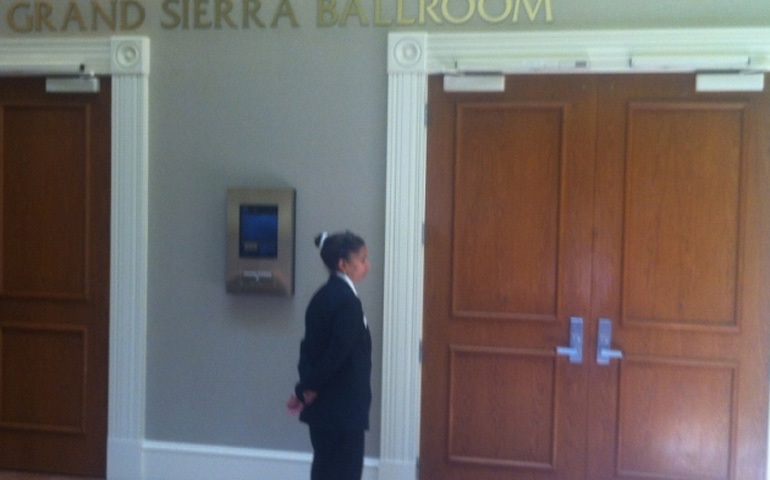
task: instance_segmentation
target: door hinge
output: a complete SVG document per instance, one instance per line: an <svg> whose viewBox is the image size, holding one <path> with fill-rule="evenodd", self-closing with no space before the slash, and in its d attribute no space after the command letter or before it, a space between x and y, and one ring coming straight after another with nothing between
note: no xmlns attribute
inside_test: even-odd
<svg viewBox="0 0 770 480"><path fill-rule="evenodd" d="M420 338L419 345L418 360L421 365L423 361L423 340L421 339Z"/></svg>

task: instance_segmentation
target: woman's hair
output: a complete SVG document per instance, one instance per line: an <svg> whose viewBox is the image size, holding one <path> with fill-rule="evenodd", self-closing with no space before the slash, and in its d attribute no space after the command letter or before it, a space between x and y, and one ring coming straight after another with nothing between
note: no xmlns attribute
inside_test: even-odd
<svg viewBox="0 0 770 480"><path fill-rule="evenodd" d="M321 257L326 267L332 272L337 271L340 259L349 260L351 254L360 250L365 244L364 240L359 236L349 231L330 234L323 232L315 237L315 245L319 248Z"/></svg>

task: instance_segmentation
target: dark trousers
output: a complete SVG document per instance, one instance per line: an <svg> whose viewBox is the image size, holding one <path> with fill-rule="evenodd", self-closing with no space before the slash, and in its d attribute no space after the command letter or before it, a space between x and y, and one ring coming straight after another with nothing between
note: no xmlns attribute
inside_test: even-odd
<svg viewBox="0 0 770 480"><path fill-rule="evenodd" d="M362 475L364 450L364 431L352 431L321 429L310 427L310 434L311 441L314 451L311 473L311 480L360 480Z"/></svg>

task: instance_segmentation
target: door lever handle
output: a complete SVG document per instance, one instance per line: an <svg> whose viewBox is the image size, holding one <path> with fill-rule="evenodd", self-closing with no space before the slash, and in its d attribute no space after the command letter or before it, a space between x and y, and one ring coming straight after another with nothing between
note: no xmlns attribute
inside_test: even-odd
<svg viewBox="0 0 770 480"><path fill-rule="evenodd" d="M562 346L557 347L556 350L557 355L569 356L570 363L574 363L578 364L582 363L583 351L583 319L580 317L570 317L570 345L566 347Z"/></svg>
<svg viewBox="0 0 770 480"><path fill-rule="evenodd" d="M611 348L612 340L612 322L610 319L600 318L598 328L597 355L596 362L600 365L609 365L611 359L619 359L623 358L623 353L619 350L615 350Z"/></svg>

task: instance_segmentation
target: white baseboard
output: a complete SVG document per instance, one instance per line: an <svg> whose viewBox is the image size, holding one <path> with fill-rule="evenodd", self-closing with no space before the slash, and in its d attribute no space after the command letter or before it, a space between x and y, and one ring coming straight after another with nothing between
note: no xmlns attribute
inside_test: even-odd
<svg viewBox="0 0 770 480"><path fill-rule="evenodd" d="M113 437L109 437L107 443L107 479L112 480L142 480L143 444L142 440L130 439L121 439Z"/></svg>
<svg viewBox="0 0 770 480"><path fill-rule="evenodd" d="M396 479L401 480L416 480L417 474L415 462L407 462L395 460L387 460L379 459L378 472L379 479L384 480Z"/></svg>
<svg viewBox="0 0 770 480"><path fill-rule="evenodd" d="M313 457L310 453L279 451L155 441L143 441L143 472L140 480L309 480L310 465ZM366 458L362 480L378 480L378 460ZM114 479L108 476L108 480L130 480L121 478Z"/></svg>

